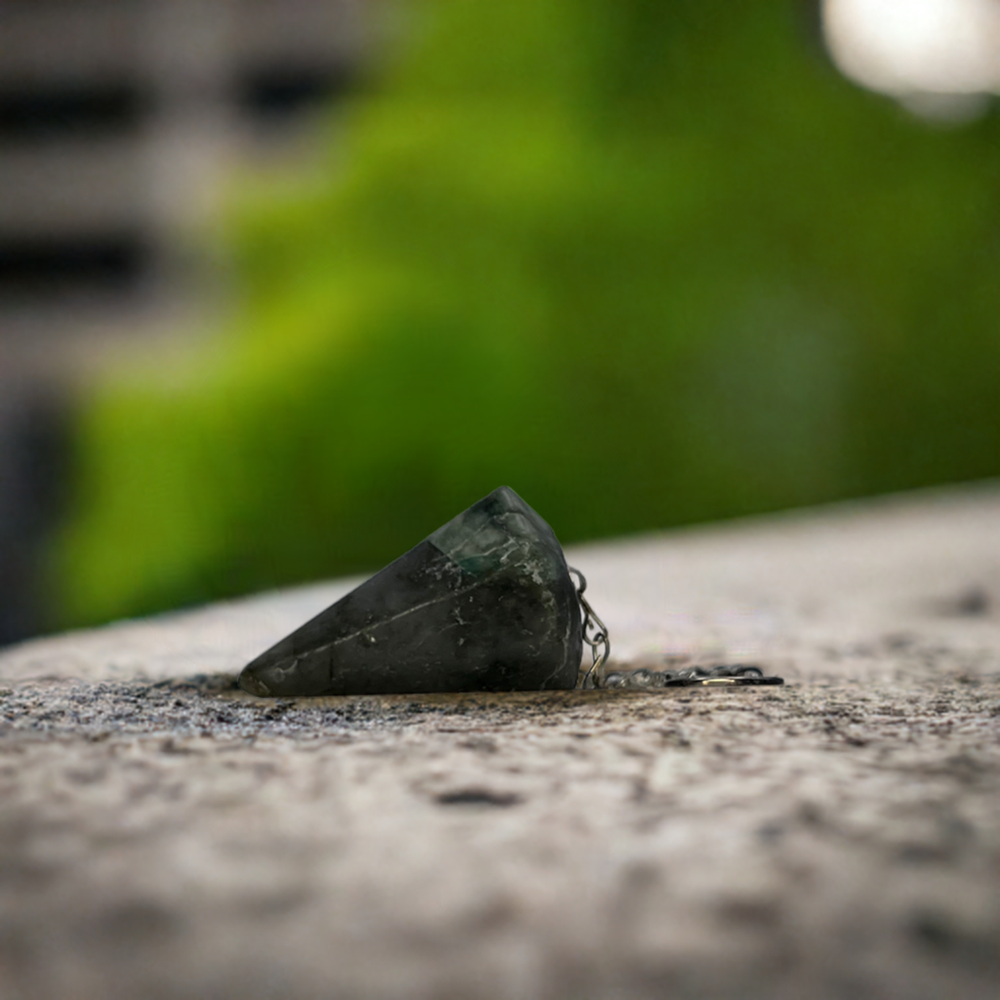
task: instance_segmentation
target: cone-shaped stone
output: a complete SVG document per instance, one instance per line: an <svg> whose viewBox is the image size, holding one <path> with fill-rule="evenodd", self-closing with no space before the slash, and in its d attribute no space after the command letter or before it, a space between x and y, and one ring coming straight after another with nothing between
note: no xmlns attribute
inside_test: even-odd
<svg viewBox="0 0 1000 1000"><path fill-rule="evenodd" d="M238 679L242 689L259 696L279 696L558 689L575 688L582 657L581 611L560 545L550 527L509 487L500 487L246 666Z"/></svg>

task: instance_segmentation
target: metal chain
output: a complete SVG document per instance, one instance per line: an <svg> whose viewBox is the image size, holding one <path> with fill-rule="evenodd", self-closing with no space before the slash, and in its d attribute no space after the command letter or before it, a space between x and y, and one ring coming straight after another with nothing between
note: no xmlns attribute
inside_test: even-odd
<svg viewBox="0 0 1000 1000"><path fill-rule="evenodd" d="M569 573L579 578L576 587L577 595L583 614L583 640L591 649L592 663L578 686L586 687L593 676L593 687L598 688L604 686L603 669L610 656L611 646L607 628L583 595L587 586L586 578L580 571L572 567L568 567Z"/></svg>
<svg viewBox="0 0 1000 1000"><path fill-rule="evenodd" d="M697 665L673 670L667 669L659 671L641 667L631 670L610 672L604 677L602 686L606 688L634 688L647 689L695 686L763 686L780 685L784 683L781 677L765 676L762 669L755 665L737 663L730 665L703 666Z"/></svg>
<svg viewBox="0 0 1000 1000"><path fill-rule="evenodd" d="M642 668L614 671L605 675L604 668L609 659L611 649L608 629L583 595L587 586L586 578L580 571L568 566L569 573L578 578L576 590L583 617L583 642L590 647L592 662L579 683L580 688L591 686L598 689L631 688L647 689L695 686L762 686L781 685L785 682L781 677L765 676L763 670L756 665L744 664L705 666L696 665L674 670L666 669L659 671Z"/></svg>

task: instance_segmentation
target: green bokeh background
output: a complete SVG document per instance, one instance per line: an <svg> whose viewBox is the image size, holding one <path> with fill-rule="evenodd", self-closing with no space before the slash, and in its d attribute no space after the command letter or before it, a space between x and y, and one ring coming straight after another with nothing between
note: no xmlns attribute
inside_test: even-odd
<svg viewBox="0 0 1000 1000"><path fill-rule="evenodd" d="M93 622L292 582L378 567L500 483L512 485L547 519L565 542L1000 473L1000 118L995 111L963 127L935 127L844 80L826 58L804 2L707 0L428 0L411 4L405 44L348 111L346 128L319 177L244 198L228 229L239 302L229 324L186 369L107 380L85 402L77 441L77 497L53 558L62 624Z"/></svg>

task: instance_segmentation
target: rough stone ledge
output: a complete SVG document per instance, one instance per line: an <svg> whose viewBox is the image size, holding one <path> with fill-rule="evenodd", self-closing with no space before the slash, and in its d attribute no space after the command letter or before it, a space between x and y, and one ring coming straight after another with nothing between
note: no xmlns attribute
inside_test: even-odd
<svg viewBox="0 0 1000 1000"><path fill-rule="evenodd" d="M784 688L270 700L243 695L232 681L242 663L353 585L347 581L36 641L0 654L0 1000L120 998L661 998L991 998L1000 974L1000 488L990 486L915 495L582 548L571 553L612 633L619 662L752 660L789 678Z"/></svg>

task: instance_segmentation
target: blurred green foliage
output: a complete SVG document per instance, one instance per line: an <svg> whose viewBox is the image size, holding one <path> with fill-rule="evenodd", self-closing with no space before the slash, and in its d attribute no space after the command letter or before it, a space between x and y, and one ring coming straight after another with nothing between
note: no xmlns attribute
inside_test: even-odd
<svg viewBox="0 0 1000 1000"><path fill-rule="evenodd" d="M548 519L564 542L1000 472L1000 122L996 113L963 128L934 128L840 78L825 57L798 0L501 0L424 0L406 50L350 110L346 144L319 182L269 192L239 209L231 242L241 301L230 328L187 372L105 383L86 404L79 435L78 500L56 555L65 622L97 621L314 577L378 567L501 482L513 486Z"/></svg>

